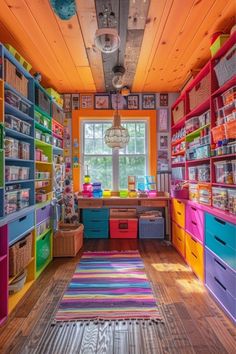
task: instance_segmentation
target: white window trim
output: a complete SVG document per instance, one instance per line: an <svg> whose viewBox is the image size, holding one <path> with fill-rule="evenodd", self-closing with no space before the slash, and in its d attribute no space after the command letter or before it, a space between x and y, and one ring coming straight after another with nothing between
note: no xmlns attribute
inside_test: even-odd
<svg viewBox="0 0 236 354"><path fill-rule="evenodd" d="M84 131L86 123L94 123L92 124L101 123L108 123L113 121L113 117L107 119L98 119L96 118L92 119L88 119L84 118L80 120L80 144L79 142L80 150L80 162L81 166L80 181L80 186L82 190L84 170L85 166L84 165L84 149L83 151L84 143L83 145L84 139ZM120 155L121 156L127 156L132 157L132 155L137 156L146 156L146 171L149 171L149 162L150 156L148 140L149 142L149 121L148 117L143 117L143 119L137 120L133 119L129 119L129 117L122 117L122 123L145 123L146 128L145 131L145 148L146 154L124 154ZM112 188L114 192L119 190L119 154L117 150L113 150L111 155L107 154L97 154L96 156L112 156L112 167L113 175ZM94 156L93 154L85 154L88 156Z"/></svg>

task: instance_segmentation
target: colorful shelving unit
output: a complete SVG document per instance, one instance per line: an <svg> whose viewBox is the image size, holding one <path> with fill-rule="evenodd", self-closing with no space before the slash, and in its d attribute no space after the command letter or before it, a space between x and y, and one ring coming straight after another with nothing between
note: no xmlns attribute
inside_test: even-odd
<svg viewBox="0 0 236 354"><path fill-rule="evenodd" d="M4 46L0 44L0 279L0 325L4 322L9 314L28 290L35 280L52 260L52 240L53 236L52 223L52 213L51 200L53 196L53 155L52 114L53 110L51 97L46 91L15 58ZM15 280L21 272L9 279L9 248L17 242L22 242L30 233L32 237L32 248L30 252L29 261L24 266L26 277L23 287L15 293L9 293L9 287ZM62 118L63 110L60 114Z"/></svg>
<svg viewBox="0 0 236 354"><path fill-rule="evenodd" d="M236 191L235 164L230 161L235 160L236 148L236 87L235 64L235 45L236 33L234 33L217 53L204 67L181 95L172 107L172 185L184 181L189 181L189 200L172 198L172 243L177 250L190 266L199 279L204 282L209 291L232 319L236 322L236 298L235 290L232 286L236 280L236 267L235 263L236 255Z"/></svg>

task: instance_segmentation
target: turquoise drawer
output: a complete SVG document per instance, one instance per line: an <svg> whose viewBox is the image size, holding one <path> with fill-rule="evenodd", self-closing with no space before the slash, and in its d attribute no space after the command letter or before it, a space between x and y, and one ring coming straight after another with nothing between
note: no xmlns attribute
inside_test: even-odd
<svg viewBox="0 0 236 354"><path fill-rule="evenodd" d="M10 246L22 237L34 227L34 211L33 211L29 213L28 213L13 221L8 224L8 241Z"/></svg>
<svg viewBox="0 0 236 354"><path fill-rule="evenodd" d="M106 230L108 227L108 219L107 221L105 220L85 220L83 223L85 229L97 229Z"/></svg>
<svg viewBox="0 0 236 354"><path fill-rule="evenodd" d="M91 229L85 228L84 231L84 237L87 238L108 238L109 234L108 231L108 227L105 229L106 228L102 229Z"/></svg>
<svg viewBox="0 0 236 354"><path fill-rule="evenodd" d="M228 246L226 247L230 247L235 250L236 250L236 225L227 222L222 219L221 219L210 214L206 213L205 226L205 231L215 235L215 236L220 238L222 242L226 244Z"/></svg>
<svg viewBox="0 0 236 354"><path fill-rule="evenodd" d="M90 221L104 220L108 220L109 216L109 209L105 208L100 208L102 209L97 208L99 209L83 209L83 221L87 221L92 220Z"/></svg>

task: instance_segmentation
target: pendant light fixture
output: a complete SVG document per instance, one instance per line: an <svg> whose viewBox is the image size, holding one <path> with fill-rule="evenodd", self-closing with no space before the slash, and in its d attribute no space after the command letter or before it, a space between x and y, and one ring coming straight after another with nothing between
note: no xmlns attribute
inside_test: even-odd
<svg viewBox="0 0 236 354"><path fill-rule="evenodd" d="M121 124L121 118L118 111L118 96L119 94L117 92L116 101L116 109L114 114L112 127L107 129L105 132L105 137L104 137L106 145L111 148L116 149L121 149L125 147L129 142L130 137L129 134L128 129L124 128Z"/></svg>

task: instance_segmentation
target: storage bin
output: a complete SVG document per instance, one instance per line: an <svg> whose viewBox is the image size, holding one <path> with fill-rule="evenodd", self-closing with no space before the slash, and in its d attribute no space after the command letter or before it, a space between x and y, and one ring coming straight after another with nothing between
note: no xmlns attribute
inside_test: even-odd
<svg viewBox="0 0 236 354"><path fill-rule="evenodd" d="M210 47L211 55L213 57L223 45L228 39L229 37L229 35L222 34L221 36L220 34Z"/></svg>
<svg viewBox="0 0 236 354"><path fill-rule="evenodd" d="M4 78L6 82L10 84L13 88L20 92L23 96L27 97L28 95L28 81L22 73L17 69L15 65L11 63L8 59L5 58L4 61Z"/></svg>
<svg viewBox="0 0 236 354"><path fill-rule="evenodd" d="M198 201L200 204L211 205L211 186L209 185L202 184L198 184Z"/></svg>
<svg viewBox="0 0 236 354"><path fill-rule="evenodd" d="M236 139L236 119L229 121L224 124L225 129L225 133L226 139Z"/></svg>
<svg viewBox="0 0 236 354"><path fill-rule="evenodd" d="M227 207L229 212L235 215L236 215L236 189L228 189L228 207Z"/></svg>
<svg viewBox="0 0 236 354"><path fill-rule="evenodd" d="M215 170L215 178L217 183L233 184L233 177L232 164L230 160L225 160L227 161L220 161L214 162Z"/></svg>
<svg viewBox="0 0 236 354"><path fill-rule="evenodd" d="M21 121L20 124L20 130L23 134L30 135L31 128L31 124L24 121Z"/></svg>
<svg viewBox="0 0 236 354"><path fill-rule="evenodd" d="M38 106L49 115L50 115L50 99L47 95L47 94L42 91L39 87L35 87L35 102L37 106Z"/></svg>
<svg viewBox="0 0 236 354"><path fill-rule="evenodd" d="M229 90L228 90L222 93L222 97L224 105L226 105L234 101L235 99L236 101L236 86L231 87Z"/></svg>
<svg viewBox="0 0 236 354"><path fill-rule="evenodd" d="M5 157L12 158L19 158L19 141L15 139L10 137L6 137L4 141L5 151Z"/></svg>
<svg viewBox="0 0 236 354"><path fill-rule="evenodd" d="M232 167L233 179L233 184L236 184L236 160L231 160Z"/></svg>
<svg viewBox="0 0 236 354"><path fill-rule="evenodd" d="M92 194L94 198L102 198L103 192L102 190L93 190Z"/></svg>
<svg viewBox="0 0 236 354"><path fill-rule="evenodd" d="M46 202L48 199L49 201L51 197L51 193L45 193L45 191L40 191L42 192L38 191L40 192L36 192L36 201L37 203Z"/></svg>
<svg viewBox="0 0 236 354"><path fill-rule="evenodd" d="M130 198L136 198L137 196L137 191L135 190L130 190L128 194Z"/></svg>
<svg viewBox="0 0 236 354"><path fill-rule="evenodd" d="M35 130L35 139L41 140L41 132L39 130Z"/></svg>
<svg viewBox="0 0 236 354"><path fill-rule="evenodd" d="M225 133L225 129L224 125L220 125L215 127L214 126L211 130L214 144L215 143L218 143L216 142L221 141L225 139L226 137Z"/></svg>
<svg viewBox="0 0 236 354"><path fill-rule="evenodd" d="M164 217L150 218L149 219L140 217L139 222L139 238L145 238L164 239Z"/></svg>
<svg viewBox="0 0 236 354"><path fill-rule="evenodd" d="M185 199L189 199L189 192L187 188L183 188L185 189L177 190L172 189L171 192L171 196L172 198Z"/></svg>
<svg viewBox="0 0 236 354"><path fill-rule="evenodd" d="M41 270L47 263L51 257L51 231L49 231L46 235L36 241L36 270L37 272Z"/></svg>
<svg viewBox="0 0 236 354"><path fill-rule="evenodd" d="M116 218L126 219L127 218L136 218L137 214L137 210L134 208L111 208L110 211L110 217L111 219Z"/></svg>
<svg viewBox="0 0 236 354"><path fill-rule="evenodd" d="M128 190L120 190L119 193L120 198L127 198L128 196Z"/></svg>
<svg viewBox="0 0 236 354"><path fill-rule="evenodd" d="M34 228L35 222L35 215L34 211L30 211L32 212L27 212L25 213L21 216L8 223L8 241L9 245L13 244L21 238L21 237L30 232L27 230L31 230Z"/></svg>
<svg viewBox="0 0 236 354"><path fill-rule="evenodd" d="M53 101L52 103L52 117L56 120L60 122L62 125L64 121L64 115L65 117L64 111L57 106Z"/></svg>
<svg viewBox="0 0 236 354"><path fill-rule="evenodd" d="M206 165L203 165L197 166L198 174L198 181L201 182L209 182L210 180L210 166L205 164Z"/></svg>
<svg viewBox="0 0 236 354"><path fill-rule="evenodd" d="M30 198L30 190L29 188L25 188L18 191L18 199L17 206L18 204L18 209L22 209L29 206Z"/></svg>
<svg viewBox="0 0 236 354"><path fill-rule="evenodd" d="M103 191L103 197L109 197L107 198L111 197L111 190L105 189Z"/></svg>
<svg viewBox="0 0 236 354"><path fill-rule="evenodd" d="M17 211L18 192L16 191L5 192L5 214L9 214L14 212Z"/></svg>
<svg viewBox="0 0 236 354"><path fill-rule="evenodd" d="M9 284L8 289L10 295L18 292L23 288L26 281L27 275L27 270L25 270L16 277L18 278L16 278Z"/></svg>
<svg viewBox="0 0 236 354"><path fill-rule="evenodd" d="M12 181L20 179L19 177L20 171L20 167L16 166L7 166L6 164L5 169L5 178L6 182Z"/></svg>
<svg viewBox="0 0 236 354"><path fill-rule="evenodd" d="M81 248L83 244L83 232L84 228L83 225L60 224L59 226L59 230L54 234L53 239L53 256L56 257L74 257L78 253Z"/></svg>
<svg viewBox="0 0 236 354"><path fill-rule="evenodd" d="M19 241L9 248L9 276L12 277L16 275L20 272L28 265L31 260L32 256L32 244L33 244L32 240L33 238L32 233L30 233L27 235Z"/></svg>
<svg viewBox="0 0 236 354"><path fill-rule="evenodd" d="M137 238L138 223L138 219L110 219L110 238Z"/></svg>
<svg viewBox="0 0 236 354"><path fill-rule="evenodd" d="M185 257L185 230L178 225L174 222L172 222L172 242L174 246L177 250L182 256L183 257Z"/></svg>
<svg viewBox="0 0 236 354"><path fill-rule="evenodd" d="M210 145L204 145L206 146L201 146L196 148L196 159L201 159L210 157Z"/></svg>
<svg viewBox="0 0 236 354"><path fill-rule="evenodd" d="M197 166L190 166L192 167L188 167L189 180L196 181L198 177L198 170Z"/></svg>
<svg viewBox="0 0 236 354"><path fill-rule="evenodd" d="M42 157L42 155L43 151L40 149L36 149L35 152L35 160L37 161L41 161Z"/></svg>
<svg viewBox="0 0 236 354"><path fill-rule="evenodd" d="M36 211L36 224L42 223L41 222L46 220L51 217L51 212L52 208L50 202L49 204L44 206L40 208L37 208Z"/></svg>
<svg viewBox="0 0 236 354"><path fill-rule="evenodd" d="M189 200L193 201L198 202L198 185L196 184L189 184Z"/></svg>
<svg viewBox="0 0 236 354"><path fill-rule="evenodd" d="M9 44L4 44L4 45L8 50L22 66L28 71L30 71L32 67L32 65L26 61L14 47Z"/></svg>
<svg viewBox="0 0 236 354"><path fill-rule="evenodd" d="M207 99L208 99L211 91L210 90L210 73L209 73L199 81L189 92L189 103L190 111L191 111Z"/></svg>
<svg viewBox="0 0 236 354"><path fill-rule="evenodd" d="M36 227L36 237L39 237L40 236L48 230L50 230L51 226L51 219L49 218L45 220L38 225Z"/></svg>
<svg viewBox="0 0 236 354"><path fill-rule="evenodd" d="M227 53L221 58L215 66L214 68L218 82L219 87L232 78L235 72L236 49L236 45L235 44L233 47L229 49Z"/></svg>
<svg viewBox="0 0 236 354"><path fill-rule="evenodd" d="M182 100L178 103L179 104L175 106L172 111L173 123L175 124L184 117L184 101Z"/></svg>
<svg viewBox="0 0 236 354"><path fill-rule="evenodd" d="M186 234L186 260L187 262L190 266L199 279L202 281L204 280L204 251L203 247L197 240L187 233Z"/></svg>
<svg viewBox="0 0 236 354"><path fill-rule="evenodd" d="M6 102L12 106L18 109L20 108L20 97L16 95L16 94L11 91L7 89L5 91L5 102Z"/></svg>
<svg viewBox="0 0 236 354"><path fill-rule="evenodd" d="M30 104L21 99L20 102L20 110L24 113L28 115L30 114L30 110L31 106Z"/></svg>
<svg viewBox="0 0 236 354"><path fill-rule="evenodd" d="M194 131L198 129L200 125L199 122L199 117L193 117L191 118L187 121L185 123L186 135L189 134Z"/></svg>
<svg viewBox="0 0 236 354"><path fill-rule="evenodd" d="M16 130L14 131L20 132L21 130L21 120L14 116L13 115L5 114L5 127L11 129Z"/></svg>
<svg viewBox="0 0 236 354"><path fill-rule="evenodd" d="M30 143L22 142L24 141L19 141L19 158L25 160L29 160L30 158Z"/></svg>
<svg viewBox="0 0 236 354"><path fill-rule="evenodd" d="M224 188L212 187L212 206L222 210L227 210L228 206L228 193L226 188Z"/></svg>

